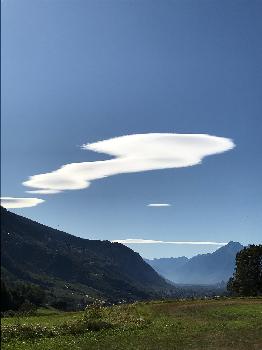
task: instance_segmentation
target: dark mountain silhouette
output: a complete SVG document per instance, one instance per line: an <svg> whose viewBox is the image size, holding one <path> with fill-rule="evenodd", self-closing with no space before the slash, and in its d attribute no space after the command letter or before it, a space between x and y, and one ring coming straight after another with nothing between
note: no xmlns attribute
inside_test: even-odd
<svg viewBox="0 0 262 350"><path fill-rule="evenodd" d="M178 284L216 284L223 281L226 282L233 275L235 264L235 259L237 252L244 248L239 242L229 242L228 244L220 248L213 253L198 255L190 259L185 257L173 258L166 258L147 260L145 261L149 264L160 274L167 279Z"/></svg>
<svg viewBox="0 0 262 350"><path fill-rule="evenodd" d="M144 299L164 293L170 286L140 256L129 248L121 244L104 241L83 239L43 225L8 211L1 207L1 227L2 259L1 270L3 279L10 282L20 280L38 285L49 291L54 298L78 298L79 303L81 298L87 297L101 297L113 301L122 299L129 300L135 300Z"/></svg>

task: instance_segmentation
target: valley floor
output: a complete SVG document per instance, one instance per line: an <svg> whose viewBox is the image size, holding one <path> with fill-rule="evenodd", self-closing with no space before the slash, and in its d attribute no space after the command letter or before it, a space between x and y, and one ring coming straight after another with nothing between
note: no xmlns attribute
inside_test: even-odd
<svg viewBox="0 0 262 350"><path fill-rule="evenodd" d="M84 318L84 312L72 313L61 313L41 309L38 316L2 318L2 349L23 350L87 350L98 349L105 350L109 349L160 350L187 350L191 349L198 350L262 350L262 299L256 298L244 299L233 299L149 302L103 308L102 313L97 309L92 315L92 322Z"/></svg>

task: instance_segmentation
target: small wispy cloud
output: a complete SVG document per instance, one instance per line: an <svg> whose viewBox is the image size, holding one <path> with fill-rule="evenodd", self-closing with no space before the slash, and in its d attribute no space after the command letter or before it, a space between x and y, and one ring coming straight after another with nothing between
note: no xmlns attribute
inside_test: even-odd
<svg viewBox="0 0 262 350"><path fill-rule="evenodd" d="M151 207L169 207L172 205L168 203L151 203L146 206Z"/></svg>
<svg viewBox="0 0 262 350"><path fill-rule="evenodd" d="M223 246L227 244L227 242L201 241L167 241L157 240L139 239L118 239L116 240L112 240L112 242L126 244L126 245L131 244L168 244L187 245L212 245Z"/></svg>
<svg viewBox="0 0 262 350"><path fill-rule="evenodd" d="M35 198L26 198L8 197L1 197L1 205L6 208L8 209L11 208L18 208L33 207L39 204L44 202L44 200L43 199Z"/></svg>
<svg viewBox="0 0 262 350"><path fill-rule="evenodd" d="M153 170L187 167L200 164L203 158L207 156L222 153L231 149L235 146L231 139L204 134L187 134L165 133L149 133L147 134L139 134L127 135L97 142L83 145L81 149L102 153L109 155L111 159L99 161L73 163L67 164L51 172L31 176L23 185L32 188L32 193L37 193L48 194L60 192L66 190L74 190L83 189L89 187L92 181L119 174L143 172Z"/></svg>

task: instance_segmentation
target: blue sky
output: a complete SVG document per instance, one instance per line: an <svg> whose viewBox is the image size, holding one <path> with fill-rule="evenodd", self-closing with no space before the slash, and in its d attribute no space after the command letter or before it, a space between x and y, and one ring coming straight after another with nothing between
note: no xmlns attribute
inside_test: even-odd
<svg viewBox="0 0 262 350"><path fill-rule="evenodd" d="M4 0L2 4L2 197L31 197L46 200L37 206L10 210L41 222L85 238L98 239L137 239L171 241L211 241L218 242L239 241L244 244L261 242L262 210L261 162L262 148L262 42L261 1L189 1L110 1L94 1ZM113 175L92 181L88 188L69 190L55 194L36 194L24 192L31 189L21 184L34 175L50 173L65 164L109 160L113 156L80 148L85 144L127 135L156 133L197 134L211 135L233 140L235 147L223 153L208 156L198 165ZM219 246L201 245L147 244L129 245L143 256L148 257L191 255L214 250ZM151 203L170 203L169 207L147 207Z"/></svg>

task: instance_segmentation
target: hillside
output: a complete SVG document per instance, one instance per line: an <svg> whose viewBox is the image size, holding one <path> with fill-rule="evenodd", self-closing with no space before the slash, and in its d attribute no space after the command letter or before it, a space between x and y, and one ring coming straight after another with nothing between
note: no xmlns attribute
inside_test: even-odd
<svg viewBox="0 0 262 350"><path fill-rule="evenodd" d="M10 212L1 207L2 277L9 282L20 280L36 284L41 286L48 291L53 298L58 299L76 300L79 304L86 298L100 297L109 301L124 300L135 300L146 299L159 293L165 293L166 289L171 287L136 253L129 248L121 244L104 241L83 239L43 225L26 218Z"/></svg>
<svg viewBox="0 0 262 350"><path fill-rule="evenodd" d="M173 258L166 258L147 260L145 261L149 264L160 274L167 279L173 282L183 284L216 284L223 281L226 282L232 275L234 271L236 253L244 248L239 242L229 242L227 245L220 248L213 253L198 255L190 259L185 257Z"/></svg>

